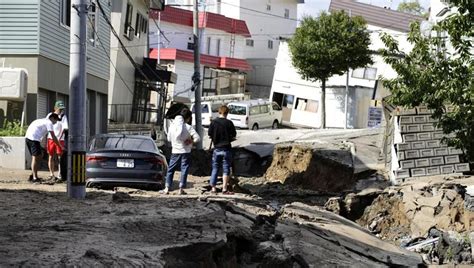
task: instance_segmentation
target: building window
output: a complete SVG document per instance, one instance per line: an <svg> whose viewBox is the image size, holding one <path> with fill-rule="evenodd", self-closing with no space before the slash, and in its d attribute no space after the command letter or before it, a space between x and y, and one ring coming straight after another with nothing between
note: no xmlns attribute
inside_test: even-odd
<svg viewBox="0 0 474 268"><path fill-rule="evenodd" d="M287 18L289 18L289 13L290 13L289 9L285 9L284 13L284 17Z"/></svg>
<svg viewBox="0 0 474 268"><path fill-rule="evenodd" d="M376 78L377 68L367 67L365 68L358 68L353 70L352 72L352 76L353 78L357 78L371 80L375 80Z"/></svg>
<svg viewBox="0 0 474 268"><path fill-rule="evenodd" d="M207 40L207 54L210 55L211 53L211 37L208 37Z"/></svg>
<svg viewBox="0 0 474 268"><path fill-rule="evenodd" d="M93 0L88 11L88 21L86 22L87 26L87 39L89 42L90 46L95 46L97 35L96 37L96 33L98 33L97 9L95 0Z"/></svg>
<svg viewBox="0 0 474 268"><path fill-rule="evenodd" d="M132 21L133 11L133 7L131 3L127 3L126 15L125 20L124 34L127 35L129 34L129 31L132 25L131 26Z"/></svg>
<svg viewBox="0 0 474 268"><path fill-rule="evenodd" d="M143 16L142 19L142 31L143 33L147 33L148 31L148 22L145 16Z"/></svg>
<svg viewBox="0 0 474 268"><path fill-rule="evenodd" d="M252 47L254 46L254 40L250 39L247 39L246 41L246 45Z"/></svg>
<svg viewBox="0 0 474 268"><path fill-rule="evenodd" d="M216 56L220 56L220 52L221 40L219 39L217 39L216 46Z"/></svg>
<svg viewBox="0 0 474 268"><path fill-rule="evenodd" d="M296 110L309 112L313 113L317 113L319 104L319 102L314 100L307 99L301 98L297 98L296 105Z"/></svg>
<svg viewBox="0 0 474 268"><path fill-rule="evenodd" d="M62 0L60 3L60 20L61 25L68 27L70 27L71 17L71 0Z"/></svg>
<svg viewBox="0 0 474 268"><path fill-rule="evenodd" d="M294 95L289 95L281 93L275 92L273 94L272 101L277 103L280 106L286 108L291 109L293 108L294 100Z"/></svg>
<svg viewBox="0 0 474 268"><path fill-rule="evenodd" d="M144 30L144 22L145 20L143 15L139 13L137 13L135 27L135 36L139 38L141 33L143 32L146 33L146 30Z"/></svg>
<svg viewBox="0 0 474 268"><path fill-rule="evenodd" d="M268 4L267 3L266 8L267 11L271 11L271 6L272 5Z"/></svg>
<svg viewBox="0 0 474 268"><path fill-rule="evenodd" d="M269 49L273 49L273 41L272 40L268 40L268 47Z"/></svg>

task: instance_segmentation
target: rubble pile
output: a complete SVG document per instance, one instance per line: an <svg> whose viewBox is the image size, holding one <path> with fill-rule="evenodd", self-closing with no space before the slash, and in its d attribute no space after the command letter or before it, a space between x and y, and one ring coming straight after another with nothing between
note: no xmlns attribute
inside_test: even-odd
<svg viewBox="0 0 474 268"><path fill-rule="evenodd" d="M446 231L464 232L472 229L474 221L474 212L466 209L464 204L465 192L465 187L455 183L446 182L442 183L428 185L422 184L416 184L410 187L401 188L397 189L392 187L375 199L372 205L366 209L364 216L356 222L368 227L371 232L378 233L382 238L394 239L409 235L413 237L425 236L432 227Z"/></svg>
<svg viewBox="0 0 474 268"><path fill-rule="evenodd" d="M449 178L440 182L434 183L430 181L390 187L382 191L374 189L369 189L356 193L351 193L341 197L330 198L325 205L325 209L355 221L384 240L390 241L407 249L422 254L425 263L436 264L456 263L461 264L474 264L474 198L473 186L466 187L453 181Z"/></svg>
<svg viewBox="0 0 474 268"><path fill-rule="evenodd" d="M289 144L280 144L275 147L271 164L264 176L269 181L278 181L284 184L294 185L299 187L318 191L333 192L343 191L352 189L356 183L356 179L354 175L353 157L350 151L346 148L339 148L328 145L324 147L320 145L299 143L291 143Z"/></svg>

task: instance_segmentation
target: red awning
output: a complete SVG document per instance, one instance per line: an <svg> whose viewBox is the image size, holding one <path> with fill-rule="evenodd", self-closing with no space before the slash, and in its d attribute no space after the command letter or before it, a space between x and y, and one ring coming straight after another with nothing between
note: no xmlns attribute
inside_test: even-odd
<svg viewBox="0 0 474 268"><path fill-rule="evenodd" d="M219 30L226 32L244 36L245 37L252 37L245 21L231 18L218 14L214 13L204 12L200 12L199 17L199 28L209 28ZM160 20L168 22L193 27L193 12L188 10L167 6L164 11L161 11L160 16ZM152 19L158 19L158 10L151 9L149 15Z"/></svg>
<svg viewBox="0 0 474 268"><path fill-rule="evenodd" d="M247 71L251 69L250 65L248 64L247 60L243 59L234 58L226 57L221 57L201 54L200 63L205 66L226 69L236 69L240 71ZM161 48L160 51L160 60L180 60L190 62L194 62L194 56L193 52L171 48ZM151 49L149 57L152 58L157 59L158 55L158 49Z"/></svg>

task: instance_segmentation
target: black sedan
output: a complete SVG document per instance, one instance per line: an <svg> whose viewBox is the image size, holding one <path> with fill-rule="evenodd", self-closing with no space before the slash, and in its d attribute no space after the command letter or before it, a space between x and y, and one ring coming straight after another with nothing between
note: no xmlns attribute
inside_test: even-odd
<svg viewBox="0 0 474 268"><path fill-rule="evenodd" d="M166 159L157 147L155 143L150 137L135 135L107 134L101 134L93 137L86 158L86 186L109 189L115 187L149 188L153 189L157 189L162 185L167 169L167 164Z"/></svg>

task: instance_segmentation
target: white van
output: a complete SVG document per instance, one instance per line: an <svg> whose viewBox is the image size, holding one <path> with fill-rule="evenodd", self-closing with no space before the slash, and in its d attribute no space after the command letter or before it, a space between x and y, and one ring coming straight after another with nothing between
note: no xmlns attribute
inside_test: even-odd
<svg viewBox="0 0 474 268"><path fill-rule="evenodd" d="M278 128L281 122L282 114L281 109L278 104L270 102L271 101L259 99L257 100L249 100L236 102L232 102L227 105L229 109L229 113L227 119L231 120L237 128L246 128L254 130L270 127L274 129Z"/></svg>
<svg viewBox="0 0 474 268"><path fill-rule="evenodd" d="M219 107L220 107L226 103L221 102L217 102L203 101L205 102L201 102L201 114L202 126L209 126L212 120L218 117L218 111ZM191 110L193 114L192 125L196 125L195 120L195 104L193 104L192 103Z"/></svg>
<svg viewBox="0 0 474 268"><path fill-rule="evenodd" d="M209 126L212 120L216 119L219 115L218 110L221 106L233 101L241 101L245 99L245 95L241 93L236 94L227 94L223 95L205 96L201 97L201 116L202 126ZM193 114L193 120L192 124L196 126L195 119L195 107L194 109L195 104L193 103L191 106L191 110Z"/></svg>

